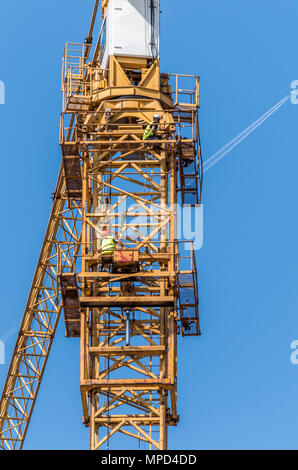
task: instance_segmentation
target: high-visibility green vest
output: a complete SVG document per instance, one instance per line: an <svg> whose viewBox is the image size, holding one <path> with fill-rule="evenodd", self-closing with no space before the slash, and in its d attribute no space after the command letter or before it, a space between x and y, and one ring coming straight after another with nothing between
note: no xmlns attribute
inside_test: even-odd
<svg viewBox="0 0 298 470"><path fill-rule="evenodd" d="M107 237L102 240L101 249L102 254L110 254L114 252L116 248L116 242L114 238L110 237Z"/></svg>
<svg viewBox="0 0 298 470"><path fill-rule="evenodd" d="M154 134L154 133L152 129L153 125L158 125L158 123L154 121L152 121L147 127L145 131L143 136L143 140L146 140L155 135Z"/></svg>

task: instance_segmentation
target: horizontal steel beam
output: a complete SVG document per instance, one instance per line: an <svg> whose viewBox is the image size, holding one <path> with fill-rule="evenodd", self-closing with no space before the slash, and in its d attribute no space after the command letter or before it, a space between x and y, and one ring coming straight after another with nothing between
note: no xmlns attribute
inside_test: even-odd
<svg viewBox="0 0 298 470"><path fill-rule="evenodd" d="M80 297L80 303L81 307L91 308L94 307L131 307L154 306L158 306L163 307L170 306L174 306L175 299L174 296L149 296L127 297L114 296L112 297Z"/></svg>
<svg viewBox="0 0 298 470"><path fill-rule="evenodd" d="M90 354L97 356L116 356L125 354L128 355L151 356L157 356L164 355L166 348L165 346L141 346L133 347L129 346L119 347L112 347L106 346L108 347L90 347L89 350Z"/></svg>

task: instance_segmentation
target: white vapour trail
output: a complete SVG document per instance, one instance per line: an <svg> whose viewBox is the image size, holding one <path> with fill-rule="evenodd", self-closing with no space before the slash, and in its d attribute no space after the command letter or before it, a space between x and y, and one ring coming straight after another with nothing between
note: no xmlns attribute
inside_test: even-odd
<svg viewBox="0 0 298 470"><path fill-rule="evenodd" d="M247 133L250 129L251 128L255 126L268 115L270 114L278 108L286 101L287 101L288 97L286 97L281 100L275 105L267 111L259 118L250 125L243 131L238 134L235 138L230 141L220 149L208 159L208 161L212 159L217 157L220 154L228 147L234 143L236 141L242 136Z"/></svg>
<svg viewBox="0 0 298 470"><path fill-rule="evenodd" d="M289 97L286 96L253 123L240 133L233 139L215 153L205 162L204 167L204 173L210 169L213 166L238 145L264 122L281 107L284 103L288 101Z"/></svg>

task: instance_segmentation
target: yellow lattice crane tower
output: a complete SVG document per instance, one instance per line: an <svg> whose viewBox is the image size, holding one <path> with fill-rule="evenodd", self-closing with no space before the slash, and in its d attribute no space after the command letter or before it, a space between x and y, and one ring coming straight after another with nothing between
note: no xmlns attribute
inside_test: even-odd
<svg viewBox="0 0 298 470"><path fill-rule="evenodd" d="M101 28L96 45L92 49L92 37L99 5L97 0L94 7L89 34L84 44L66 44L63 60L63 107L60 136L62 163L49 222L1 400L0 443L2 449L18 449L22 447L60 315L63 310L67 337L80 337L80 382L84 424L90 428L90 449L106 448L115 432L127 436L129 449L143 441L152 449L167 449L167 427L178 423L177 404L177 335L199 335L197 275L193 243L177 240L177 207L201 204L202 168L198 120L199 96L199 77L160 73L159 48L160 0L103 0Z"/></svg>

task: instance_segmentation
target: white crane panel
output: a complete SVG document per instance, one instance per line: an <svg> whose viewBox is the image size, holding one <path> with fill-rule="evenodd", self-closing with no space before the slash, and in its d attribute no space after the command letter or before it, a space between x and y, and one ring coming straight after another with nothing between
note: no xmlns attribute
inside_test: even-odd
<svg viewBox="0 0 298 470"><path fill-rule="evenodd" d="M105 68L110 55L142 57L155 59L159 57L160 49L160 0L110 0L107 9L101 32L101 67Z"/></svg>

